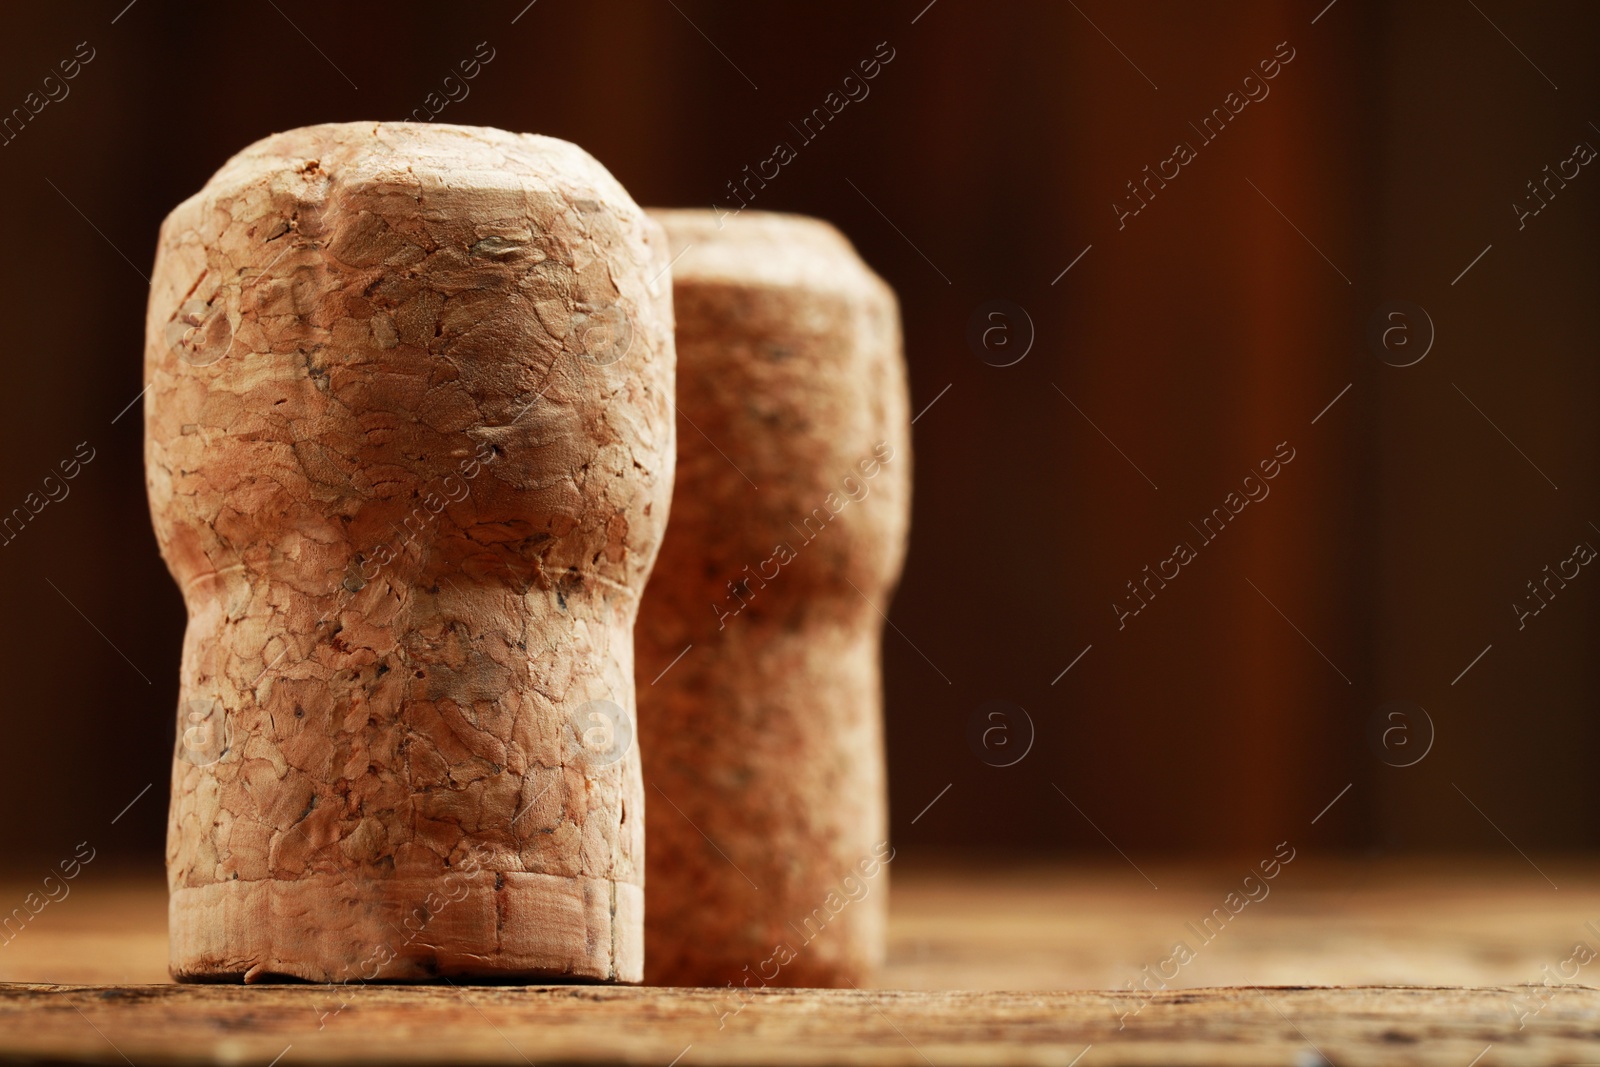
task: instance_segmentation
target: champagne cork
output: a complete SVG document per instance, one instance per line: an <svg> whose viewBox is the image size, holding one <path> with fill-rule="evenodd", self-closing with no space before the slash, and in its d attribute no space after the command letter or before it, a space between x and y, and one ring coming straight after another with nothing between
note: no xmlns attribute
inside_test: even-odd
<svg viewBox="0 0 1600 1067"><path fill-rule="evenodd" d="M348 982L463 977L639 981L642 971L643 797L633 727L633 621L668 515L675 453L672 319L664 237L602 166L571 143L447 124L344 123L289 130L246 148L163 223L145 332L147 490L160 549L188 605L168 836L171 971L179 980Z"/></svg>
<svg viewBox="0 0 1600 1067"><path fill-rule="evenodd" d="M904 557L911 484L907 391L895 297L834 228L818 220L777 214L653 211L672 244L678 352L679 455L671 524L641 608L638 671L640 733L647 792L646 980L666 984L836 986L860 980L884 955L888 860L880 659L884 615Z"/></svg>

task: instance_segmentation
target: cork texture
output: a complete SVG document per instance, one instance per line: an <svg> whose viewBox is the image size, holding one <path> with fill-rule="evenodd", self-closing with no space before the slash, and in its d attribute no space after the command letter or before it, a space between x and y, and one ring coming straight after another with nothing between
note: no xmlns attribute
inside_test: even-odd
<svg viewBox="0 0 1600 1067"><path fill-rule="evenodd" d="M646 980L669 984L835 986L861 980L883 956L888 870L880 660L883 617L901 568L908 525L911 475L907 394L895 297L836 230L821 221L775 214L654 211L672 245L678 352L679 454L673 514L656 571L643 599L638 636L639 726L648 794Z"/></svg>
<svg viewBox="0 0 1600 1067"><path fill-rule="evenodd" d="M638 981L642 968L643 801L637 747L595 743L589 721L631 734L634 617L668 517L674 461L672 308L664 236L595 159L560 140L488 129L402 123L348 123L301 128L264 139L236 156L162 225L146 328L146 460L149 501L160 548L188 606L167 848L172 974L184 980L420 980L443 975Z"/></svg>

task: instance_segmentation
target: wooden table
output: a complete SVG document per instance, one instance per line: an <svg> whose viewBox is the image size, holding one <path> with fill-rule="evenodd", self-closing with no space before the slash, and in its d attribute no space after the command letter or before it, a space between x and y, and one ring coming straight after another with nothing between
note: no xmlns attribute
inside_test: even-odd
<svg viewBox="0 0 1600 1067"><path fill-rule="evenodd" d="M0 953L0 1057L146 1064L365 1062L449 1063L836 1064L1213 1064L1419 1063L1485 1067L1514 1063L1600 1063L1600 992L1587 986L1600 971L1600 956L1581 964L1580 942L1600 955L1600 863L1541 859L1538 871L1515 856L1504 862L1295 862L1206 942L1195 932L1247 872L1246 866L1143 865L1148 881L1125 864L992 869L895 863L889 964L868 990L752 991L743 1007L725 991L576 986L174 986L165 973L164 892L159 876L89 868L66 899L47 905ZM0 882L0 903L19 902L33 885ZM1192 958L1174 963L1179 940Z"/></svg>

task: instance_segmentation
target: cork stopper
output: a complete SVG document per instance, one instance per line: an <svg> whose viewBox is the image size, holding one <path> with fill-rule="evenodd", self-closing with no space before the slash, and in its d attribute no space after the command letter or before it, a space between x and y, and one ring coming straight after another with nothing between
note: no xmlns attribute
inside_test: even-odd
<svg viewBox="0 0 1600 1067"><path fill-rule="evenodd" d="M667 520L674 466L672 315L663 236L601 165L571 143L489 129L406 123L343 123L289 130L247 147L168 217L161 230L146 331L146 469L151 510L161 551L188 604L168 838L172 974L181 980L413 981L439 976L639 981L642 969L642 793L633 727L633 620Z"/></svg>
<svg viewBox="0 0 1600 1067"><path fill-rule="evenodd" d="M646 980L667 984L836 986L860 981L883 957L889 860L883 756L880 656L883 616L903 561L911 482L907 394L895 297L834 228L816 219L752 212L653 211L672 244L678 351L679 454L672 522L640 612L638 675L647 811Z"/></svg>

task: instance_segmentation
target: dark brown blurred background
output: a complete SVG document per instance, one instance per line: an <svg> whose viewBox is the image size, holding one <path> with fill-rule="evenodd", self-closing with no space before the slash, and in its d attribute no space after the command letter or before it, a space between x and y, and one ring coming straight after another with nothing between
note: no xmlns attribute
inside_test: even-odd
<svg viewBox="0 0 1600 1067"><path fill-rule="evenodd" d="M0 147L9 356L0 424L0 514L22 505L62 460L94 451L68 490L0 547L0 645L7 678L0 853L6 867L91 839L104 854L160 862L184 608L157 554L143 495L139 407L143 307L157 224L235 151L275 130L327 120L410 117L484 47L494 56L436 120L569 138L589 149L647 206L729 202L726 183L788 141L799 150L752 205L834 220L901 295L915 423L916 501L909 561L885 648L893 830L897 845L932 852L1266 855L1283 838L1316 852L1520 849L1533 857L1599 843L1596 738L1600 575L1585 567L1519 628L1513 605L1581 542L1597 544L1597 285L1600 285L1600 166L1546 181L1582 143L1599 147L1595 6L1500 0L1390 5L1326 0L1222 5L974 0L733 4L727 0L527 0L466 4L43 4L10 12L0 41L0 112L26 107L61 61L93 57ZM968 344L969 325L987 301L1005 300L1031 319L1032 349L1013 365L997 367ZM974 712L993 699L1026 709L1032 750L1012 767L968 742ZM791 128L865 59L891 48L894 56L811 144ZM1294 450L1269 487L1204 544L1194 529L1277 447ZM1120 621L1113 603L1187 540L1198 554L1145 607ZM1189 142L1196 155L1138 213L1128 186ZM1025 349L1030 325L1017 314L980 319L1005 359ZM1196 129L1215 107L1266 91L1208 143ZM1404 300L1389 349L1369 339L1369 322ZM1010 712L1005 760L1026 747L1028 724ZM1292 53L1269 82L1257 64Z"/></svg>

